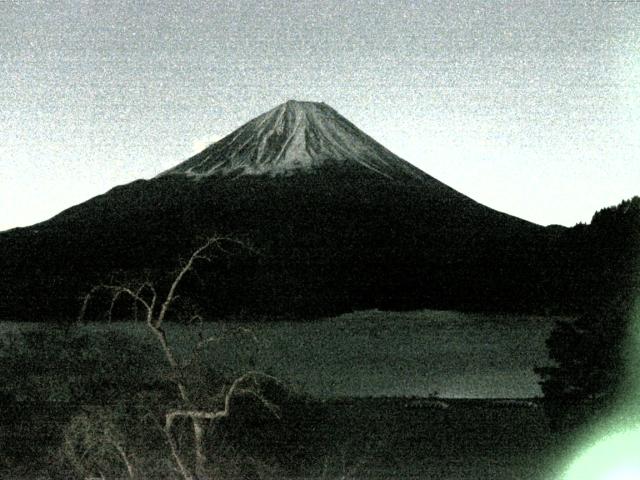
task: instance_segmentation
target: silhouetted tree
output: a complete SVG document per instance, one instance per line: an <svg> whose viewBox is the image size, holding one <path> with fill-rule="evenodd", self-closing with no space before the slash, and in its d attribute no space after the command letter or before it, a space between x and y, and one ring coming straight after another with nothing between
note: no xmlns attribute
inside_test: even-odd
<svg viewBox="0 0 640 480"><path fill-rule="evenodd" d="M640 292L640 197L635 197L616 206L599 211L594 216L590 226L579 229L584 236L579 254L582 260L580 268L575 277L581 289L582 313L576 320L558 322L547 341L550 357L556 365L536 369L544 395L545 407L554 428L561 429L579 425L612 406L622 392L627 375L627 353L626 348L634 306Z"/></svg>

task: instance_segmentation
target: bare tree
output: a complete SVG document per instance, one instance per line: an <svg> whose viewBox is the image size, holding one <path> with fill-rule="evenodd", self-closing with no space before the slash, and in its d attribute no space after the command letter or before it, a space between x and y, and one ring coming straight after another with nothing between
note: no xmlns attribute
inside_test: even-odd
<svg viewBox="0 0 640 480"><path fill-rule="evenodd" d="M250 395L256 399L274 415L279 418L278 408L264 396L260 387L260 380L277 381L274 377L255 371L247 372L234 380L220 395L222 406L215 407L196 405L185 378L184 373L190 369L200 353L206 346L221 341L221 336L200 336L186 359L180 359L172 346L165 329L166 318L178 296L178 291L186 276L194 272L197 262L211 262L215 251L227 253L224 244L235 244L247 247L238 241L224 237L211 237L198 247L177 271L165 295L160 295L152 282L148 281L125 285L115 284L103 284L94 286L84 298L79 316L79 322L84 319L89 303L95 295L101 292L107 292L110 298L108 313L110 318L117 300L124 297L129 298L135 306L136 318L140 310L146 326L156 339L161 348L171 372L170 379L175 384L182 407L169 409L165 414L163 431L179 473L184 480L202 480L207 478L206 467L208 461L204 442L205 426L207 422L215 422L230 415L233 397ZM190 422L193 433L193 466L183 455L174 434L174 423L180 419L185 419ZM194 313L189 320L201 322L203 317ZM126 465L131 479L135 474L135 470ZM125 462L126 458L119 452Z"/></svg>

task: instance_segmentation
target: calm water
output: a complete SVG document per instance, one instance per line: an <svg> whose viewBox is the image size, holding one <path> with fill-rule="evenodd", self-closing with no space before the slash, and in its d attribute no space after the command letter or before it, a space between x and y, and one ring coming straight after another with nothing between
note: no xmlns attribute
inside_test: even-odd
<svg viewBox="0 0 640 480"><path fill-rule="evenodd" d="M211 345L206 354L207 361L223 365L232 370L257 369L268 372L297 385L310 394L323 397L337 396L426 395L436 392L443 397L531 397L540 393L532 367L549 363L545 343L554 322L554 318L529 316L469 314L437 311L399 312L366 311L310 322L272 322L248 325L256 340L245 334L231 335L227 340ZM198 337L194 327L166 325L171 340L185 354ZM106 329L124 330L150 343L154 342L142 324L116 323L84 326L98 334ZM203 335L207 336L222 331L232 331L238 324L224 324L210 323L203 326ZM3 323L2 332L17 331L34 326Z"/></svg>

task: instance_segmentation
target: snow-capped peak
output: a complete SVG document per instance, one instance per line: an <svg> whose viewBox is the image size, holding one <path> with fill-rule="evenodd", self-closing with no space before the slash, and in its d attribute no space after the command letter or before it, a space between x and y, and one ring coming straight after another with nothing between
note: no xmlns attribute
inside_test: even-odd
<svg viewBox="0 0 640 480"><path fill-rule="evenodd" d="M287 175L318 170L325 166L360 167L392 179L423 178L429 176L398 157L364 133L328 105L320 103L290 100L257 117L196 155L160 175L181 174L196 178L213 175Z"/></svg>

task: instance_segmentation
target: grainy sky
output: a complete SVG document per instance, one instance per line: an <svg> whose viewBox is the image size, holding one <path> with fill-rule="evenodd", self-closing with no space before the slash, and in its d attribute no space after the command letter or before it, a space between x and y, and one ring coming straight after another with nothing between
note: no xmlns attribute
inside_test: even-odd
<svg viewBox="0 0 640 480"><path fill-rule="evenodd" d="M119 184L154 175L183 160L203 146L287 99L325 101L391 150L451 186L492 207L543 224L569 224L589 220L594 211L640 192L640 2L628 0L446 1L227 1L197 0L159 1L85 0L38 1L0 0L0 229L37 222Z"/></svg>

